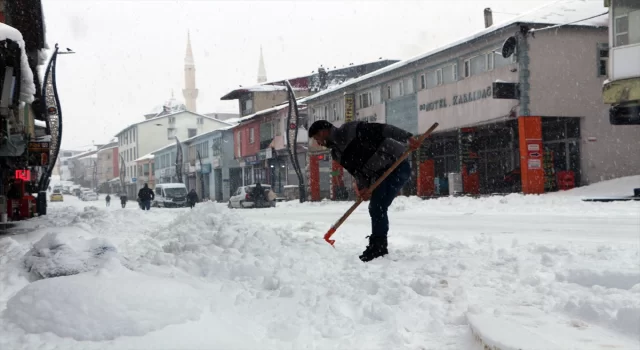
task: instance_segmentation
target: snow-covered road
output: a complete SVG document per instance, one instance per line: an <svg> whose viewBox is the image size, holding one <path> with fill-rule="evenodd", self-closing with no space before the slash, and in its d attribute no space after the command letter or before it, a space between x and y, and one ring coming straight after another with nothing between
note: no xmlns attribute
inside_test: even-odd
<svg viewBox="0 0 640 350"><path fill-rule="evenodd" d="M30 221L28 232L0 239L0 349L328 349L474 349L480 347L471 335L468 316L491 321L497 318L542 332L563 349L588 349L613 344L636 350L640 345L640 202L588 203L567 195L514 196L480 199L450 198L426 201L400 197L391 208L390 256L364 265L357 257L364 248L370 224L365 204L356 211L336 234L336 250L321 239L328 228L351 203L280 203L277 208L261 210L229 210L223 205L203 202L194 209L155 209L143 213L131 202L128 209L104 208L104 202L85 203L68 196L63 203L50 204L50 216ZM38 280L38 276L59 273L68 269L80 274Z"/></svg>

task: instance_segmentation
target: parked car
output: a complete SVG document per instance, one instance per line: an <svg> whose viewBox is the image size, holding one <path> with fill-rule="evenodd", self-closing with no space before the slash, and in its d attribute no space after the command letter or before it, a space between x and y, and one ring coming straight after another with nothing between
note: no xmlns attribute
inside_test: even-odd
<svg viewBox="0 0 640 350"><path fill-rule="evenodd" d="M163 184L157 184L154 189L155 198L152 202L152 206L157 207L175 208L178 207L186 207L187 203L187 189L184 183L165 183Z"/></svg>
<svg viewBox="0 0 640 350"><path fill-rule="evenodd" d="M256 202L253 193L256 184L245 186L239 187L232 197L229 199L228 206L230 208L261 208L276 207L276 196L270 185L265 185L261 184L261 186L264 190L264 200Z"/></svg>
<svg viewBox="0 0 640 350"><path fill-rule="evenodd" d="M98 198L98 194L92 191L88 192L83 193L82 201L96 201L100 198Z"/></svg>
<svg viewBox="0 0 640 350"><path fill-rule="evenodd" d="M60 190L58 189L54 189L52 194L50 196L50 202L63 202L63 195L62 195Z"/></svg>

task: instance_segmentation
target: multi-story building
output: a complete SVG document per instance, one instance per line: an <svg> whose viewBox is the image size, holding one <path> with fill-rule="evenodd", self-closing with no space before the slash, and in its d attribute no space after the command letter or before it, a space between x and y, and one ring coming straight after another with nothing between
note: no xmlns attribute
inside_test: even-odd
<svg viewBox="0 0 640 350"><path fill-rule="evenodd" d="M98 185L97 173L97 162L98 158L97 154L102 145L97 145L92 148L94 149L73 156L67 159L68 163L68 167L71 174L70 181L87 188L95 189Z"/></svg>
<svg viewBox="0 0 640 350"><path fill-rule="evenodd" d="M234 135L233 131L236 126L232 126L211 132L211 148L210 157L211 161L212 175L210 179L211 185L210 195L211 199L220 202L226 202L239 186L242 186L242 170L239 163L234 156Z"/></svg>
<svg viewBox="0 0 640 350"><path fill-rule="evenodd" d="M176 137L180 140L184 140L199 134L229 126L229 124L211 117L197 114L182 110L182 111L160 115L129 126L116 134L118 138L119 156L124 160L125 168L125 180L128 196L134 196L142 185L137 185L137 177L140 175L136 166L136 159L162 147L175 142Z"/></svg>
<svg viewBox="0 0 640 350"><path fill-rule="evenodd" d="M114 193L118 191L113 186L118 184L119 175L118 142L114 141L101 147L96 153L97 161L97 187L104 193Z"/></svg>
<svg viewBox="0 0 640 350"><path fill-rule="evenodd" d="M189 190L195 189L201 198L222 202L228 200L232 192L242 185L242 172L237 161L233 156L233 126L228 126L217 130L207 132L181 142L183 161L181 168L183 181ZM173 143L154 151L138 160L142 162L152 162L153 166L154 183L173 183L178 182L176 170L177 152L177 144Z"/></svg>
<svg viewBox="0 0 640 350"><path fill-rule="evenodd" d="M281 193L285 185L297 185L299 181L288 154L285 134L288 129L286 124L289 107L286 101L288 96L281 82L254 86L255 91L248 92L239 88L222 99L239 98L241 102L240 106L243 117L239 119L240 124L234 129L236 148L235 153L243 170L242 177L244 184L259 182L271 184L276 192ZM347 80L369 73L398 61L382 59L374 62L332 69L321 67L318 72L311 75L290 80L298 98L329 88ZM307 144L307 110L305 104L299 104L298 137L297 142ZM306 147L296 144L300 168L306 168ZM324 113L333 113L337 116L340 104L325 107ZM250 114L245 113L254 110L246 109L248 105L261 108ZM276 101L285 102L275 105Z"/></svg>
<svg viewBox="0 0 640 350"><path fill-rule="evenodd" d="M604 102L611 106L609 113L611 123L615 125L640 125L640 2L632 0L604 0L605 6L609 8L609 46L608 51L603 47L603 54L608 60L603 59L601 69L608 69L609 78L603 86L603 92ZM636 126L634 130L637 136L639 132Z"/></svg>
<svg viewBox="0 0 640 350"><path fill-rule="evenodd" d="M592 2L573 2L569 4L551 4L498 25L491 25L475 34L408 60L402 61L304 99L313 120L328 119L339 125L351 115L356 119L383 121L415 133L423 133L435 122L441 124L427 145L412 158L413 177L405 192L428 196L438 192L436 184L446 186L449 173L461 173L463 192L471 194L518 191L537 193L586 184L636 173L640 166L638 130L611 127L607 120L607 106L602 103L601 88L609 72L602 69L608 56L607 16L602 14L602 5ZM340 174L333 163L318 161L328 157L327 151L310 141L310 177L321 186L310 189L314 200L328 195L332 181L329 174ZM348 107L336 118L324 111L341 104Z"/></svg>
<svg viewBox="0 0 640 350"><path fill-rule="evenodd" d="M241 168L242 185L247 185L258 182L268 184L278 193L282 193L285 185L297 185L299 182L289 156L286 136L289 107L288 102L280 105L257 112L240 119L240 124L234 128L234 156L238 161ZM308 141L307 130L307 109L305 105L299 104L299 114L297 144L298 163L302 169L306 164L306 145Z"/></svg>
<svg viewBox="0 0 640 350"><path fill-rule="evenodd" d="M65 181L69 181L73 178L69 167L69 158L87 151L69 150L60 150L58 158L56 162L57 175L60 175L60 180Z"/></svg>

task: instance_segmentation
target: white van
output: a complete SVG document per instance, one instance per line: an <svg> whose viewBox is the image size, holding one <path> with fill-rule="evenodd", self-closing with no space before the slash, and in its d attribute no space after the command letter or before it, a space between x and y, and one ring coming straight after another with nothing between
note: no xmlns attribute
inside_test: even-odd
<svg viewBox="0 0 640 350"><path fill-rule="evenodd" d="M185 207L187 204L187 189L184 183L166 183L164 184L157 184L154 189L155 197L152 203L153 207Z"/></svg>

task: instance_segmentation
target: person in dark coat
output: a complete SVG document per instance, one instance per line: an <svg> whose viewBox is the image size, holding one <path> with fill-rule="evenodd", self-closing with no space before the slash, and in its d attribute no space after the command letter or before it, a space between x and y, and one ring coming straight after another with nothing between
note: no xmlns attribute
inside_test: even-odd
<svg viewBox="0 0 640 350"><path fill-rule="evenodd" d="M106 206L108 207L110 206L110 202L111 198L109 194L107 194L107 196L105 198L106 202Z"/></svg>
<svg viewBox="0 0 640 350"><path fill-rule="evenodd" d="M126 202L127 204L128 199L127 195L124 193L123 192L120 196L120 199L122 208L125 208L126 206Z"/></svg>
<svg viewBox="0 0 640 350"><path fill-rule="evenodd" d="M263 206L265 199L265 191L263 187L261 186L260 182L257 182L252 190L252 194L254 205L254 207L259 207Z"/></svg>
<svg viewBox="0 0 640 350"><path fill-rule="evenodd" d="M198 196L195 190L196 189L191 189L187 196L188 203L191 209L195 206L198 201Z"/></svg>
<svg viewBox="0 0 640 350"><path fill-rule="evenodd" d="M144 210L150 210L150 206L151 202L155 197L154 191L149 188L147 183L145 183L143 188L140 189L138 195L138 199L140 200L141 208Z"/></svg>
<svg viewBox="0 0 640 350"><path fill-rule="evenodd" d="M389 229L387 210L396 196L411 176L411 168L408 161L402 162L372 193L368 188L397 161L407 149L415 150L420 147L420 141L414 137L411 133L388 124L370 123L359 121L348 122L337 128L327 121L323 120L318 120L311 125L308 132L310 138L314 138L319 145L327 147L331 149L332 158L345 168L356 180L356 191L362 200L369 201L369 213L371 218L372 230L367 248L359 257L363 263L388 254L387 234Z"/></svg>

